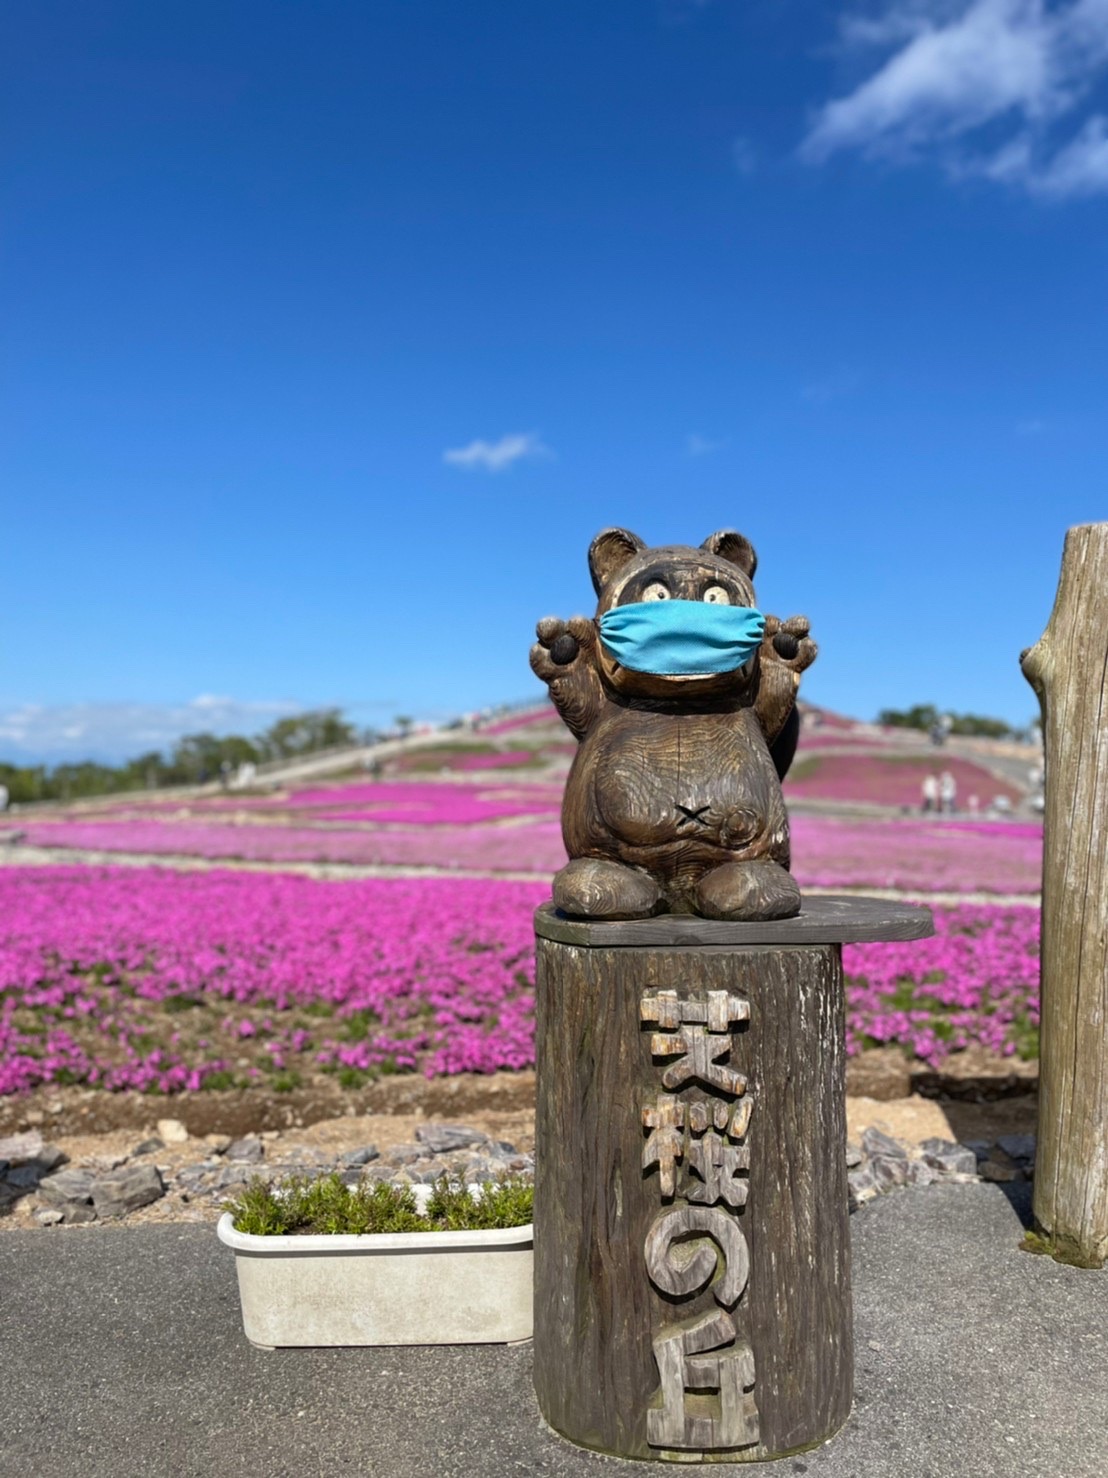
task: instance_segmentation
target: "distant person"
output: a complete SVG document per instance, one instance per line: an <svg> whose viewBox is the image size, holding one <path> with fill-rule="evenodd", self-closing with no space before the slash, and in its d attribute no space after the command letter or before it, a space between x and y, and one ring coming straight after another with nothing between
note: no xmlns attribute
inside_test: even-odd
<svg viewBox="0 0 1108 1478"><path fill-rule="evenodd" d="M971 794L967 799L967 808L971 816L977 817L979 813L980 805L979 797L975 794Z"/></svg>
<svg viewBox="0 0 1108 1478"><path fill-rule="evenodd" d="M6 811L8 807L10 798L9 794L9 790L6 785L0 784L0 812Z"/></svg>
<svg viewBox="0 0 1108 1478"><path fill-rule="evenodd" d="M932 772L924 778L921 789L922 793L922 810L925 815L939 809L940 786L939 778Z"/></svg>
<svg viewBox="0 0 1108 1478"><path fill-rule="evenodd" d="M220 780L222 787L225 791L229 789L233 766L229 759L224 759L220 764L219 770L220 774Z"/></svg>
<svg viewBox="0 0 1108 1478"><path fill-rule="evenodd" d="M940 791L941 809L944 814L953 814L955 810L957 791L957 786L954 776L950 771L945 770L940 777Z"/></svg>
<svg viewBox="0 0 1108 1478"><path fill-rule="evenodd" d="M256 778L257 768L255 762L245 761L239 764L236 780L236 787L242 789L252 786Z"/></svg>
<svg viewBox="0 0 1108 1478"><path fill-rule="evenodd" d="M941 747L945 743L946 734L941 724L937 722L932 724L929 730L929 737L932 744L937 747Z"/></svg>

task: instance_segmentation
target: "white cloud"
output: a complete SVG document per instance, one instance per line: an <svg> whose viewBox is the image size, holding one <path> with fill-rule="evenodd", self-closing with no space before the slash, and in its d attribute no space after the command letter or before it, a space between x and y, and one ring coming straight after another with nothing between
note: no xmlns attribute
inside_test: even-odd
<svg viewBox="0 0 1108 1478"><path fill-rule="evenodd" d="M553 456L551 449L544 444L537 433L513 433L502 436L496 443L477 439L463 447L445 450L442 460L447 464L468 469L479 468L493 473L506 470L519 461Z"/></svg>
<svg viewBox="0 0 1108 1478"><path fill-rule="evenodd" d="M191 701L174 705L130 703L83 703L63 705L26 704L0 712L0 758L17 763L92 758L115 761L134 756L138 751L171 747L184 733L200 731L256 733L283 715L304 710L305 705L283 700L250 702L204 694Z"/></svg>
<svg viewBox="0 0 1108 1478"><path fill-rule="evenodd" d="M709 455L727 446L727 438L713 440L691 432L686 438L686 452L691 457L697 457Z"/></svg>
<svg viewBox="0 0 1108 1478"><path fill-rule="evenodd" d="M852 16L843 21L840 34L848 50L874 46L889 54L852 91L822 106L800 151L803 158L817 165L839 150L855 149L868 157L901 162L934 156L953 177L979 176L1018 186L1037 196L1060 198L1108 191L1108 135L1104 118L1096 113L1081 120L1078 112L1108 68L1108 0L896 0L876 15Z"/></svg>

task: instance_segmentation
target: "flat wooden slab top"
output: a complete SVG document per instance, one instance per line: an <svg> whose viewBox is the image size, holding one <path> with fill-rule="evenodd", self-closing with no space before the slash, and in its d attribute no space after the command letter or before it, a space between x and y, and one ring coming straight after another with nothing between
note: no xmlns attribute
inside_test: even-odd
<svg viewBox="0 0 1108 1478"><path fill-rule="evenodd" d="M798 946L852 942L913 940L933 935L934 921L929 908L876 898L820 895L803 898L801 913L793 918L760 922L715 921L687 915L662 915L646 919L608 922L571 918L560 913L551 902L540 906L535 915L535 931L540 937L563 943L603 947L645 947L794 945Z"/></svg>

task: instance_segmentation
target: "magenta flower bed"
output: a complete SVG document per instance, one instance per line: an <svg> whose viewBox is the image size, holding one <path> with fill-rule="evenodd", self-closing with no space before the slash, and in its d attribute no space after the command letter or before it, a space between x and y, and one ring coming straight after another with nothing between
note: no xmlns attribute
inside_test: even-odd
<svg viewBox="0 0 1108 1478"><path fill-rule="evenodd" d="M284 805L310 809L316 819L374 821L384 823L414 823L428 825L473 825L501 818L557 812L561 793L548 786L501 788L442 783L403 783L399 782L297 792Z"/></svg>
<svg viewBox="0 0 1108 1478"><path fill-rule="evenodd" d="M902 756L875 754L814 754L799 756L783 787L786 800L805 798L920 808L922 798L922 784L927 776L947 771L954 776L957 788L957 804L964 809L971 795L976 795L983 807L1000 795L1015 803L1021 798L1019 790L971 761L940 754L933 760Z"/></svg>
<svg viewBox="0 0 1108 1478"><path fill-rule="evenodd" d="M300 1066L359 1078L384 1070L420 1070L431 1075L524 1068L533 1062L532 910L547 892L540 885L439 880L323 883L301 877L62 867L0 870L0 914L9 922L0 952L0 1094L20 1091L45 1082L85 1082L107 1088L170 1092L202 1088L206 1081L267 1082Z"/></svg>
<svg viewBox="0 0 1108 1478"><path fill-rule="evenodd" d="M1041 883L1042 827L1024 824L951 822L916 819L866 819L857 821L810 815L794 815L791 820L793 871L801 887L871 887L927 892L1038 893Z"/></svg>
<svg viewBox="0 0 1108 1478"><path fill-rule="evenodd" d="M281 1075L326 1071L355 1084L382 1071L417 1070L433 1075L525 1068L533 1063L532 908L547 896L546 885L436 879L337 882L217 871L188 875L160 869L52 867L0 869L0 908L9 924L0 952L0 1093L12 1093L46 1082L84 1082L105 1088L172 1092L233 1083L280 1084ZM893 1043L931 1064L969 1044L1033 1056L1038 1022L1038 911L1032 907L969 906L936 912L937 938L911 943L846 947L849 1050Z"/></svg>
<svg viewBox="0 0 1108 1478"><path fill-rule="evenodd" d="M477 754L463 755L457 760L456 768L460 771L467 772L514 767L527 764L534 758L534 752L530 750L517 750L513 751L504 751L492 754Z"/></svg>
<svg viewBox="0 0 1108 1478"><path fill-rule="evenodd" d="M507 827L456 826L360 830L320 827L185 821L145 820L30 822L22 826L27 844L44 847L151 855L192 856L212 860L430 867L434 868L551 873L566 862L559 822L550 821Z"/></svg>
<svg viewBox="0 0 1108 1478"><path fill-rule="evenodd" d="M479 732L486 735L497 736L537 724L545 724L561 722L558 715L552 704L544 704L535 708L500 719L488 724L481 725Z"/></svg>
<svg viewBox="0 0 1108 1478"><path fill-rule="evenodd" d="M899 1045L912 1055L936 1067L952 1052L975 1044L1004 1055L1038 1056L1040 910L1027 906L967 905L935 912L937 935L917 942L844 946L844 967L847 977L847 1046L850 1053L875 1045Z"/></svg>
<svg viewBox="0 0 1108 1478"><path fill-rule="evenodd" d="M550 811L551 820L525 820L518 824L417 825L362 829L283 824L276 818L267 824L153 819L21 822L28 843L38 846L159 855L188 855L215 860L383 865L551 873L566 861L559 825ZM848 820L836 817L797 815L792 818L793 870L802 887L874 887L923 892L1034 894L1040 887L1042 840L1040 825L926 820L918 818Z"/></svg>

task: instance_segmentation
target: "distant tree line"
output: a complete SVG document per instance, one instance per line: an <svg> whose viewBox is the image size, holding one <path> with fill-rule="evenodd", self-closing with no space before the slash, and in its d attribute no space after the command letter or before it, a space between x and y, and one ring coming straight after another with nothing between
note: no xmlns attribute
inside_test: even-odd
<svg viewBox="0 0 1108 1478"><path fill-rule="evenodd" d="M877 716L878 725L915 729L930 733L936 728L948 734L993 738L1027 739L1027 731L1015 728L1003 720L970 713L962 714L939 710L933 704L916 705L906 710L882 709Z"/></svg>
<svg viewBox="0 0 1108 1478"><path fill-rule="evenodd" d="M310 711L282 718L260 734L250 737L238 735L219 736L203 732L183 736L168 755L152 750L116 766L89 761L58 764L54 766L15 766L0 762L0 783L7 787L12 802L89 797L129 790L198 783L215 778L244 764L295 757L338 746L373 741L373 732L359 733L337 708Z"/></svg>

